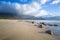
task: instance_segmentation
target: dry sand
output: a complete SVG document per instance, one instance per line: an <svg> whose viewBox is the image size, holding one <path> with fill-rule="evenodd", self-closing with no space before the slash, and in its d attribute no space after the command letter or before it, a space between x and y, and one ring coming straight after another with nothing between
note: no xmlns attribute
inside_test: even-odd
<svg viewBox="0 0 60 40"><path fill-rule="evenodd" d="M54 38L55 37L44 33L38 33L41 32L42 30L35 27L30 23L22 21L23 20L17 21L19 20L7 20L1 19L0 22L0 40L57 40Z"/></svg>

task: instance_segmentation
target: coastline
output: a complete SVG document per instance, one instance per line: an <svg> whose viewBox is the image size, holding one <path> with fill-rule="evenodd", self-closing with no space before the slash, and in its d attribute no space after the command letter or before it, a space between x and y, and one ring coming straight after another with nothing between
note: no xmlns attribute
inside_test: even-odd
<svg viewBox="0 0 60 40"><path fill-rule="evenodd" d="M8 39L13 40L55 40L57 39L53 36L45 33L41 33L39 32L44 31L38 28L34 27L34 25L28 22L26 22L22 20L11 20L7 19L9 20L1 19L0 22L0 40L8 40L6 39L10 40Z"/></svg>

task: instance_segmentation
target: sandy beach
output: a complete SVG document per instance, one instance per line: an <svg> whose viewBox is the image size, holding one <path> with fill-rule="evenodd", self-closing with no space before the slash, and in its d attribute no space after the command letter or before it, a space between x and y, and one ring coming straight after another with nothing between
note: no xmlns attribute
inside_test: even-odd
<svg viewBox="0 0 60 40"><path fill-rule="evenodd" d="M41 33L39 32L44 31L40 29L35 27L34 26L32 23L26 22L22 20L11 20L5 19L7 20L1 19L0 22L0 40L60 40L58 38L60 37L55 37L52 35L50 35L45 33Z"/></svg>

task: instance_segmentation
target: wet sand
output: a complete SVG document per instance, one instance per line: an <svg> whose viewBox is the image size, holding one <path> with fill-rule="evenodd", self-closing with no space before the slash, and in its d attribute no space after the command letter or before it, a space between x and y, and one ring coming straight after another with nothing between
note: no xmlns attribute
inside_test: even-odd
<svg viewBox="0 0 60 40"><path fill-rule="evenodd" d="M35 27L34 26L32 23L30 23L20 20L6 20L8 19L4 20L6 19L1 19L0 22L0 40L57 40L54 36L47 34L43 33L39 33L42 31L44 31L40 29Z"/></svg>

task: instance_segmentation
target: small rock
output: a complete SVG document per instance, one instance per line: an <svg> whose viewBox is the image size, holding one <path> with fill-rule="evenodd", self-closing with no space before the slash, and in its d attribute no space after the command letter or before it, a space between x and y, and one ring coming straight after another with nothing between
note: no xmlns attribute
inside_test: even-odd
<svg viewBox="0 0 60 40"><path fill-rule="evenodd" d="M34 22L31 23L34 24Z"/></svg>
<svg viewBox="0 0 60 40"><path fill-rule="evenodd" d="M44 32L47 33L51 35L54 33L50 30L48 30Z"/></svg>
<svg viewBox="0 0 60 40"><path fill-rule="evenodd" d="M37 26L40 28L43 28L43 26L41 25Z"/></svg>
<svg viewBox="0 0 60 40"><path fill-rule="evenodd" d="M46 25L43 21L41 24Z"/></svg>
<svg viewBox="0 0 60 40"><path fill-rule="evenodd" d="M39 28L45 28L46 26L42 24L38 25Z"/></svg>

